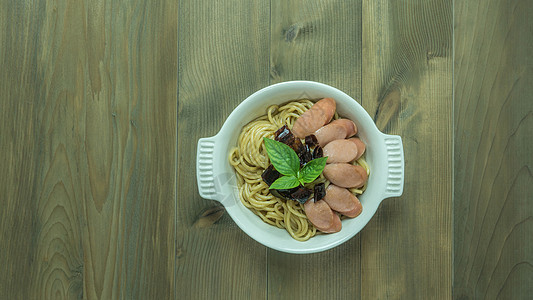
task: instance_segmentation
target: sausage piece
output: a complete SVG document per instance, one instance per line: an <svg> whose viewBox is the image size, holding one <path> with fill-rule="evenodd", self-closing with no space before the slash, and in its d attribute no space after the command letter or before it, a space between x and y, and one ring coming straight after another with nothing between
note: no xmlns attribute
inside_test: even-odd
<svg viewBox="0 0 533 300"><path fill-rule="evenodd" d="M336 123L336 124L332 123L327 125L326 125L318 129L314 134L316 137L320 146L324 147L330 142L335 140L344 139L346 136L346 131L345 127L340 124Z"/></svg>
<svg viewBox="0 0 533 300"><path fill-rule="evenodd" d="M358 149L355 143L348 140L343 139L341 140L335 140L327 144L323 149L323 155L328 157L326 163L340 163L353 161L357 157L358 153Z"/></svg>
<svg viewBox="0 0 533 300"><path fill-rule="evenodd" d="M308 135L313 133L325 124L329 123L333 116L335 112L336 108L336 101L332 98L323 98L317 102L307 111L298 118L293 126L292 131L295 136L299 138L304 138Z"/></svg>
<svg viewBox="0 0 533 300"><path fill-rule="evenodd" d="M362 212L363 208L361 203L358 198L354 195L352 194L354 197L352 199L355 203L356 207L354 212L353 213L354 217L355 217L359 216Z"/></svg>
<svg viewBox="0 0 533 300"><path fill-rule="evenodd" d="M346 135L345 138L351 137L357 133L357 127L353 121L348 119L336 119L338 120L334 120L329 124L338 124L344 127L346 131Z"/></svg>
<svg viewBox="0 0 533 300"><path fill-rule="evenodd" d="M324 232L329 229L334 225L334 214L330 207L324 200L320 200L316 202L312 198L304 204L304 210L308 218L315 227L319 230Z"/></svg>
<svg viewBox="0 0 533 300"><path fill-rule="evenodd" d="M334 163L326 165L323 171L324 176L332 183L340 187L349 188L358 188L364 185L368 178L366 171L363 167L357 165L353 165L346 163Z"/></svg>
<svg viewBox="0 0 533 300"><path fill-rule="evenodd" d="M333 212L333 223L331 227L322 231L323 232L328 233L332 233L339 232L342 228L342 224L340 218L337 214Z"/></svg>
<svg viewBox="0 0 533 300"><path fill-rule="evenodd" d="M366 145L358 138L352 138L348 139L348 140L354 143L357 147L358 152L356 158L355 158L356 160L360 158L364 153L366 149Z"/></svg>
<svg viewBox="0 0 533 300"><path fill-rule="evenodd" d="M345 188L339 187L331 183L326 190L326 195L324 199L331 209L351 218L357 217L362 211L362 206L360 202L355 195Z"/></svg>

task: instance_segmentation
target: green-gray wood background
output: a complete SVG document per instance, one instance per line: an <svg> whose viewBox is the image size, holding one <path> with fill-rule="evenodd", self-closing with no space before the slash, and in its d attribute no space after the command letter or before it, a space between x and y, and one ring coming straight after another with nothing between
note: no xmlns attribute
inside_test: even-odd
<svg viewBox="0 0 533 300"><path fill-rule="evenodd" d="M533 294L533 96L533 2L526 0L387 0L272 0L268 1L124 0L0 0L0 299L8 299L398 299L529 299ZM359 100L382 131L403 136L406 169L404 196L384 201L372 221L354 238L333 250L311 255L290 255L267 249L244 234L218 204L198 197L194 168L197 138L214 135L233 108L251 93L270 84L296 79L313 80L333 85Z"/></svg>

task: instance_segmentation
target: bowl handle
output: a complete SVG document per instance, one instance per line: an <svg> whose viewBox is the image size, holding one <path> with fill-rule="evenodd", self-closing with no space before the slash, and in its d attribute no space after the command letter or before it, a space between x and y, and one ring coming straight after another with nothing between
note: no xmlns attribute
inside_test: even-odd
<svg viewBox="0 0 533 300"><path fill-rule="evenodd" d="M213 200L217 200L217 195L215 187L214 176L214 164L215 160L214 158L215 148L217 145L217 140L215 135L214 137L204 138L199 139L197 147L197 162L196 166L197 182L199 193L202 198Z"/></svg>
<svg viewBox="0 0 533 300"><path fill-rule="evenodd" d="M402 195L403 191L404 181L404 159L403 146L402 141L400 136L396 135L391 135L383 134L384 142L387 154L387 180L384 198L394 197L398 197Z"/></svg>

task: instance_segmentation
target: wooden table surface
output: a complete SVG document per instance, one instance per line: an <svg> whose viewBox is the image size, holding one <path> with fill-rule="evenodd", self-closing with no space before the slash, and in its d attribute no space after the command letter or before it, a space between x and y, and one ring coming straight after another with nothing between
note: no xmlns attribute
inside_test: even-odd
<svg viewBox="0 0 533 300"><path fill-rule="evenodd" d="M323 0L218 1L170 0L148 1L0 0L0 293L0 299L323 299L531 299L533 292L533 2L526 0L451 1ZM196 188L195 161L197 139L215 134L231 111L248 95L270 84L297 79L318 81L335 86L358 100L383 132L402 135L405 155L405 186L403 196L384 201L369 224L355 237L335 249L316 254L292 255L268 249L244 234L217 202L201 199Z"/></svg>

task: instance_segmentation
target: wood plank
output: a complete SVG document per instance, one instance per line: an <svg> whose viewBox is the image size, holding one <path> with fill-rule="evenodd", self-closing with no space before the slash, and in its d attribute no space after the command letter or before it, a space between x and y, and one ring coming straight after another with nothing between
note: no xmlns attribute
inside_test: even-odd
<svg viewBox="0 0 533 300"><path fill-rule="evenodd" d="M136 1L125 7L118 1L93 1L82 4L75 1L2 1L0 8L0 41L0 77L1 151L0 168L9 175L0 178L2 204L0 230L2 269L0 273L0 299L34 299L83 298L94 299L129 298L166 299L174 297L176 125L177 69L176 17L177 9L174 1Z"/></svg>
<svg viewBox="0 0 533 300"><path fill-rule="evenodd" d="M379 128L387 133L402 135L405 157L405 184L403 197L385 200L361 235L362 299L446 299L451 297L452 255L452 133L452 75L453 70L452 47L452 1L388 1L363 1L363 105L370 112Z"/></svg>
<svg viewBox="0 0 533 300"><path fill-rule="evenodd" d="M199 198L195 171L197 142L199 138L212 136L216 134L231 111L244 99L257 90L268 85L268 64L269 2L242 1L181 1L179 7L179 22L178 53L179 57L178 152L178 190L177 265L177 288L180 299L265 299L266 279L266 248L248 237L222 209L219 203Z"/></svg>
<svg viewBox="0 0 533 300"><path fill-rule="evenodd" d="M481 2L455 1L455 42L456 48L455 67L455 173L454 238L454 297L460 299L530 299L533 292L533 205L531 196L533 192L533 97L533 19L533 7L530 1L491 0Z"/></svg>
<svg viewBox="0 0 533 300"><path fill-rule="evenodd" d="M337 87L356 99L361 99L361 0L348 3L341 1L285 1L273 0L272 4L271 21L271 83L290 80L310 80L322 82ZM358 299L360 295L360 238L357 236L340 246L322 253L305 255L294 255L268 250L268 298L277 299Z"/></svg>

